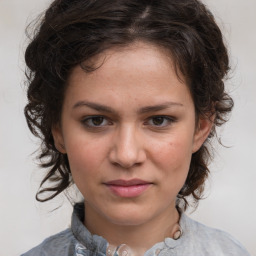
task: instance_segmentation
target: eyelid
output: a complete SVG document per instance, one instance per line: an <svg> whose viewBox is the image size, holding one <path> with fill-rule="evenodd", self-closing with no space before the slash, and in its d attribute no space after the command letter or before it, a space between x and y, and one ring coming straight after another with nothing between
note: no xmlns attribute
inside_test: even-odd
<svg viewBox="0 0 256 256"><path fill-rule="evenodd" d="M89 115L84 117L83 117L81 121L82 125L89 129L101 129L114 124L113 120L103 115ZM170 126L174 123L177 122L177 118L173 116L163 115L154 115L145 119L145 120L143 123L143 125L148 126L152 126L150 127L161 129L161 128L165 128ZM94 118L101 118L103 119L102 123L104 124L95 125L93 124L89 124L89 120L90 121ZM163 124L158 124L160 125L154 124L150 124L150 120L151 121L155 118L163 118Z"/></svg>
<svg viewBox="0 0 256 256"><path fill-rule="evenodd" d="M147 118L145 123L143 124L149 125L153 127L160 128L164 128L169 126L176 122L177 122L177 118L173 117L174 116L162 115L155 115L153 116L149 116L151 117ZM165 118L163 119L167 120L168 123L165 125L160 125L148 124L150 120L154 119L152 118Z"/></svg>
<svg viewBox="0 0 256 256"><path fill-rule="evenodd" d="M110 119L102 115L89 115L91 116L87 116L83 117L81 121L84 126L88 128L96 129L99 128L103 128L109 125L112 125L112 122L110 122ZM107 120L107 124L101 125L102 124L98 125L92 125L88 124L89 121L93 119L94 118L103 118L103 123L105 119L106 122Z"/></svg>

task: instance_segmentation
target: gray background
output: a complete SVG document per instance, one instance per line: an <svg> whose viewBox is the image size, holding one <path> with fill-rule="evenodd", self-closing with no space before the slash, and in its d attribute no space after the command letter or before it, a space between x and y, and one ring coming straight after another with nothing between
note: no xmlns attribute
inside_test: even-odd
<svg viewBox="0 0 256 256"><path fill-rule="evenodd" d="M43 0L10 0L6 1L0 0L0 208L0 256L18 255L39 243L46 237L68 227L71 210L70 204L63 195L52 202L44 204L37 203L34 198L41 176L39 169L36 165L32 154L40 143L30 135L23 114L23 108L25 104L24 73L24 61L23 56L26 43L24 32L25 26L41 11L46 7L49 1ZM204 2L210 7L223 31L229 48L233 70L230 75L231 79L227 83L228 88L235 100L235 107L229 123L220 132L223 143L230 148L217 146L214 162L211 167L212 171L207 187L206 200L202 201L197 210L190 216L208 225L226 230L244 244L252 255L256 255L256 206L255 202L256 188L256 66L256 0L205 0ZM62 207L52 213L52 209L62 205Z"/></svg>

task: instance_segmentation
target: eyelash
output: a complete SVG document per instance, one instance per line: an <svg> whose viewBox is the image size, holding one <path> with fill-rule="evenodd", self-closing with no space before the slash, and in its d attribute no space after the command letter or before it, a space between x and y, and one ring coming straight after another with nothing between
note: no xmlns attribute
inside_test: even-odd
<svg viewBox="0 0 256 256"><path fill-rule="evenodd" d="M146 126L150 126L154 128L158 128L159 129L168 127L178 120L177 119L173 117L169 116L156 115L148 118L146 120L143 124ZM92 129L98 129L103 128L110 125L113 125L113 122L112 122L107 118L104 116L98 115L100 116L95 115L97 116L89 116L85 118L81 121L83 125L87 128ZM162 118L164 123L164 125L160 124L161 125L151 124L149 122L154 120L154 118ZM92 124L93 120L96 121L96 119L102 119L102 122L98 125ZM105 122L107 123L102 125L101 124Z"/></svg>
<svg viewBox="0 0 256 256"><path fill-rule="evenodd" d="M156 116L152 116L149 118L147 120L145 124L148 125L151 125L152 127L159 128L164 128L168 127L172 124L177 121L177 119L173 117L169 116L165 116L157 115ZM162 118L165 123L164 125L160 124L161 125L147 124L150 122L148 121L153 121L154 118Z"/></svg>
<svg viewBox="0 0 256 256"><path fill-rule="evenodd" d="M102 128L106 126L107 125L112 125L112 121L111 123L106 117L102 116L98 115L100 116L89 116L85 118L82 120L82 124L88 128ZM93 120L98 119L101 118L104 120L102 121L107 121L107 124L102 126L101 124L99 125L92 124L91 122L93 122ZM90 121L90 125L89 123Z"/></svg>

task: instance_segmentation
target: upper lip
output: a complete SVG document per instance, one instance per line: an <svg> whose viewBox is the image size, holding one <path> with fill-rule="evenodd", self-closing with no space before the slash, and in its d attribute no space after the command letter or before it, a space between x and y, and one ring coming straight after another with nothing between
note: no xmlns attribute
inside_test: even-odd
<svg viewBox="0 0 256 256"><path fill-rule="evenodd" d="M151 184L151 182L146 181L139 179L135 179L127 180L117 179L119 180L114 180L103 183L107 185L120 186L133 186L138 185Z"/></svg>

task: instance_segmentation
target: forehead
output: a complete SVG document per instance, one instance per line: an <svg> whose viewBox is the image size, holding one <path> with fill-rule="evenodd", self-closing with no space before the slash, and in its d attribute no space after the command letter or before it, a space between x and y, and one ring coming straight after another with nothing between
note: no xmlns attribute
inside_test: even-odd
<svg viewBox="0 0 256 256"><path fill-rule="evenodd" d="M188 88L186 84L177 76L171 54L162 48L151 44L147 44L139 42L122 48L113 48L102 53L85 64L90 64L98 68L94 71L89 73L84 71L80 66L75 67L70 76L68 82L68 86L66 95L73 96L77 98L93 98L99 101L106 101L110 97L113 101L117 98L137 100L138 104L143 101L169 101L170 97L175 98L182 96L182 100L186 100L189 96Z"/></svg>

